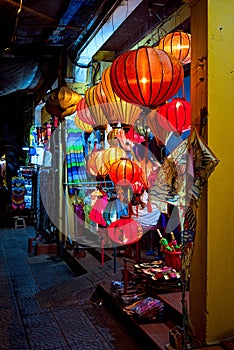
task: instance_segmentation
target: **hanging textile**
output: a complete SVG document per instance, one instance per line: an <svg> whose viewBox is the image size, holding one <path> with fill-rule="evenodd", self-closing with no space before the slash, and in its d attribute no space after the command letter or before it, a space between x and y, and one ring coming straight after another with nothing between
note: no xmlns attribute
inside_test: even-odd
<svg viewBox="0 0 234 350"><path fill-rule="evenodd" d="M91 210L89 216L92 221L104 227L106 226L106 222L103 216L103 212L105 209L108 203L107 194L105 194L103 193L102 197L97 198L94 205Z"/></svg>
<svg viewBox="0 0 234 350"><path fill-rule="evenodd" d="M66 151L67 173L67 179L68 183L76 184L82 182L87 181L86 169L83 146L83 131L77 128L75 124L74 119L69 119L69 117L66 121L67 134L66 147ZM74 186L70 185L68 188L68 194L75 194Z"/></svg>
<svg viewBox="0 0 234 350"><path fill-rule="evenodd" d="M83 200L81 198L77 198L74 203L73 205L74 207L74 211L76 215L77 219L77 223L78 221L79 225L82 225L83 227L85 219L84 206Z"/></svg>
<svg viewBox="0 0 234 350"><path fill-rule="evenodd" d="M190 150L191 154L193 158L194 170L194 176L192 190L192 194L193 198L197 201L200 199L204 186L209 177L219 162L219 161L214 154L209 148L204 140L198 133L196 129L194 129L191 134L189 138L189 144L188 146Z"/></svg>
<svg viewBox="0 0 234 350"><path fill-rule="evenodd" d="M19 177L16 176L12 178L12 209L15 210L21 210L25 208L25 195L26 191L25 186L25 182L24 178L19 176Z"/></svg>

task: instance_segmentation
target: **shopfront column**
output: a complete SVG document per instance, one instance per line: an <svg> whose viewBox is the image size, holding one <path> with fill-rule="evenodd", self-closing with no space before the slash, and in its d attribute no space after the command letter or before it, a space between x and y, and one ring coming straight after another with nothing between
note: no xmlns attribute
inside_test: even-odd
<svg viewBox="0 0 234 350"><path fill-rule="evenodd" d="M233 112L234 108L234 46L233 41L234 23L232 14L234 13L234 0L191 0L191 15L192 53L191 74L191 98L193 125L198 126L203 120L202 134L207 142L209 147L220 161L214 172L209 179L198 208L198 224L191 273L190 298L190 315L195 334L203 343L210 344L219 342L224 338L234 335L234 305L233 301L234 289L234 268L232 248L234 244L233 222L234 212L234 187L232 159L232 151L234 147L234 138L233 134L234 126Z"/></svg>

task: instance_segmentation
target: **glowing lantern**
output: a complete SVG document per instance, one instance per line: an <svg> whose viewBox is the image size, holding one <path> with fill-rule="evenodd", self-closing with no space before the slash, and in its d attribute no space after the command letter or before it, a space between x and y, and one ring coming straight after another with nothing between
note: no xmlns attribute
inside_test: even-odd
<svg viewBox="0 0 234 350"><path fill-rule="evenodd" d="M104 150L99 150L95 152L89 158L86 165L87 172L88 172L92 175L99 176L103 176L103 177L107 176L109 172L109 168L103 163L103 154Z"/></svg>
<svg viewBox="0 0 234 350"><path fill-rule="evenodd" d="M97 85L90 88L85 91L85 100L88 106L94 120L95 120L95 124L93 125L94 129L105 130L107 126L108 122L104 113L103 112L102 108L100 106L97 91L98 85L99 87L101 83L97 84Z"/></svg>
<svg viewBox="0 0 234 350"><path fill-rule="evenodd" d="M89 124L86 123L81 120L77 114L76 115L74 121L77 127L82 130L88 133L91 133L93 131L93 127Z"/></svg>
<svg viewBox="0 0 234 350"><path fill-rule="evenodd" d="M126 157L126 151L119 147L113 147L115 146L108 148L103 151L103 162L108 169L110 169L111 165L118 160L119 160Z"/></svg>
<svg viewBox="0 0 234 350"><path fill-rule="evenodd" d="M145 46L125 53L119 56L115 59L110 67L110 78L113 89L120 98L127 102L150 108L154 108L174 96L183 83L184 73L182 64L173 56L166 53L165 51Z"/></svg>
<svg viewBox="0 0 234 350"><path fill-rule="evenodd" d="M122 186L129 186L137 181L141 178L142 174L142 170L140 166L135 162L129 159L124 158L120 158L122 159L118 160L112 164L109 171L109 175L112 181L116 184L118 184Z"/></svg>
<svg viewBox="0 0 234 350"><path fill-rule="evenodd" d="M78 116L84 123L92 125L95 125L95 121L90 112L87 104L84 97L83 97L78 103L76 107L77 112Z"/></svg>
<svg viewBox="0 0 234 350"><path fill-rule="evenodd" d="M182 31L176 31L178 32L173 32L168 34L162 38L161 39L158 45L159 49L163 50L168 53L171 54L179 60L182 64L186 64L191 62L191 34L186 33Z"/></svg>
<svg viewBox="0 0 234 350"><path fill-rule="evenodd" d="M131 218L127 217L123 217L118 220L114 222L111 223L108 228L107 227L109 237L115 242L121 245L131 244L138 241L142 236L143 235L143 231L142 227L138 222Z"/></svg>
<svg viewBox="0 0 234 350"><path fill-rule="evenodd" d="M110 125L121 123L122 127L123 126L129 125L129 129L133 125L135 121L139 116L141 111L140 108L124 101L114 92L111 82L110 77L110 66L102 73L102 78L101 85L107 104L102 105L102 107Z"/></svg>
<svg viewBox="0 0 234 350"><path fill-rule="evenodd" d="M180 134L185 130L190 128L191 124L191 104L184 99L182 98L173 98L172 101L165 104L158 109L157 113L158 117L158 121L164 129L174 132L176 131Z"/></svg>

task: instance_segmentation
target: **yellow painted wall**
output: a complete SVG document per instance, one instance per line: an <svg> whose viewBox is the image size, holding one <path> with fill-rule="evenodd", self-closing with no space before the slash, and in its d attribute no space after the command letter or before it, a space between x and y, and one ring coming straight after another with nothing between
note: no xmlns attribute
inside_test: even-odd
<svg viewBox="0 0 234 350"><path fill-rule="evenodd" d="M208 123L204 130L204 135L210 148L220 161L214 172L209 179L198 208L198 224L191 273L190 304L190 314L195 333L201 342L208 344L219 342L224 338L234 335L234 265L232 248L234 244L234 231L233 227L234 211L234 167L232 163L232 151L234 147L234 47L233 39L234 27L233 15L234 11L234 0L193 0L190 2L191 10L192 59L191 68L191 98L193 123L199 123L200 110L205 106L208 112ZM198 63L204 57L202 66Z"/></svg>
<svg viewBox="0 0 234 350"><path fill-rule="evenodd" d="M208 142L210 147L221 161L213 174L210 178L208 186L208 226L207 236L208 240L207 249L208 260L207 281L207 309L208 313L207 324L207 341L211 342L214 340L234 334L234 255L232 247L234 246L234 170L232 151L234 150L234 44L233 40L234 28L234 21L233 17L234 9L234 0L213 0L208 2L208 123Z"/></svg>

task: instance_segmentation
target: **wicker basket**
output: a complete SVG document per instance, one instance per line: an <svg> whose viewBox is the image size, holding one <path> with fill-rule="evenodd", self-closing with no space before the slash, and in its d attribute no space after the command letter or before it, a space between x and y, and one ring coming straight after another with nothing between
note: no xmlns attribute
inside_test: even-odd
<svg viewBox="0 0 234 350"><path fill-rule="evenodd" d="M176 252L164 251L165 261L167 266L171 267L177 271L180 271L181 269L181 252Z"/></svg>

